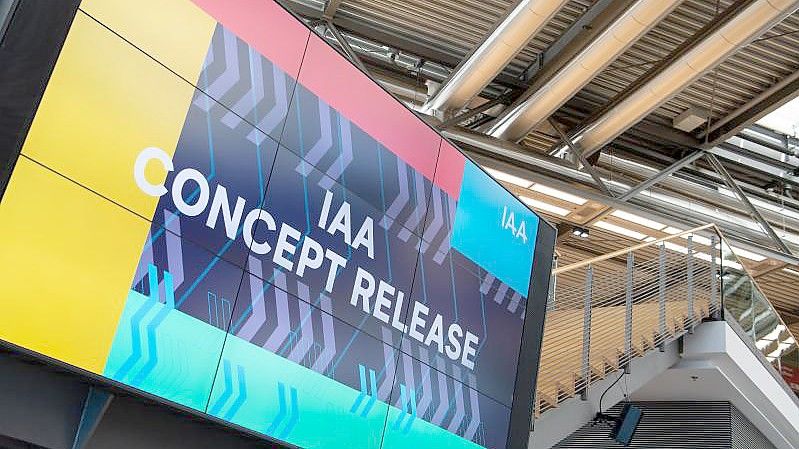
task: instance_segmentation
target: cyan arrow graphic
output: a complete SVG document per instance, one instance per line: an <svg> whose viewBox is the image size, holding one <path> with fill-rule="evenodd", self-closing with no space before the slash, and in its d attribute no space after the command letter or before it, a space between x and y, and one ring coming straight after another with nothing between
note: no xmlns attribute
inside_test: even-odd
<svg viewBox="0 0 799 449"><path fill-rule="evenodd" d="M406 423L403 430L405 434L409 433L412 425L417 416L417 408L415 391L411 388L409 397L410 417Z"/></svg>
<svg viewBox="0 0 799 449"><path fill-rule="evenodd" d="M400 401L402 405L403 413L398 416L394 423L394 428L398 430L400 426L405 418L406 414L408 413L407 394L406 388L404 384L400 384Z"/></svg>
<svg viewBox="0 0 799 449"><path fill-rule="evenodd" d="M244 367L241 365L237 365L238 394L233 404L223 418L228 421L232 421L232 419L246 401L247 397L247 391L245 373Z"/></svg>
<svg viewBox="0 0 799 449"><path fill-rule="evenodd" d="M287 413L286 404L286 400L285 385L279 381L278 386L278 390L279 410L277 415L274 419L272 423L268 428L266 433L270 435L274 435L276 430L280 425L285 418Z"/></svg>
<svg viewBox="0 0 799 449"><path fill-rule="evenodd" d="M233 391L231 372L231 365L229 360L223 360L223 367L224 389L222 395L217 400L208 412L210 415L218 416L219 411L222 409L232 395Z"/></svg>
<svg viewBox="0 0 799 449"><path fill-rule="evenodd" d="M361 414L362 417L366 417L376 402L377 398L377 386L376 375L375 370L369 369L370 382L371 388L372 393L369 400L366 405L366 406Z"/></svg>
<svg viewBox="0 0 799 449"><path fill-rule="evenodd" d="M297 424L299 420L298 399L298 393L296 388L292 387L291 386L290 391L291 408L289 420L286 425L280 436L281 439L285 439L287 437Z"/></svg>
<svg viewBox="0 0 799 449"><path fill-rule="evenodd" d="M112 377L117 380L123 381L133 367L142 358L141 327L142 321L159 300L158 286L157 267L153 264L148 264L148 270L149 292L149 300L144 302L131 318L131 350L130 354L122 365L113 375Z"/></svg>
<svg viewBox="0 0 799 449"><path fill-rule="evenodd" d="M366 372L365 367L361 364L359 364L360 391L360 393L353 404L350 410L351 413L355 413L358 409L365 398L368 394L366 380Z"/></svg>

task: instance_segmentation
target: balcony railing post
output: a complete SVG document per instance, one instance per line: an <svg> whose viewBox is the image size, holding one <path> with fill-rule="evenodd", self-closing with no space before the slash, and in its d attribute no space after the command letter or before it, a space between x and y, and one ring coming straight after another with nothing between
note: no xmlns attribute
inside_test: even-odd
<svg viewBox="0 0 799 449"><path fill-rule="evenodd" d="M750 278L747 282L749 283L750 300L751 322L752 320L751 331L751 338L755 341L757 341L757 333L756 329L757 325L757 317L755 299L755 288Z"/></svg>
<svg viewBox="0 0 799 449"><path fill-rule="evenodd" d="M693 249L693 236L689 235L687 239L687 282L688 316L688 332L692 334L693 330L695 317L694 300L694 287L693 283L694 277L693 266L694 262Z"/></svg>
<svg viewBox="0 0 799 449"><path fill-rule="evenodd" d="M583 342L582 351L582 369L581 371L582 379L585 383L581 395L582 400L587 400L588 389L590 382L590 345L591 323L591 307L592 297L593 275L593 269L592 265L588 265L587 269L586 278L584 300Z"/></svg>
<svg viewBox="0 0 799 449"><path fill-rule="evenodd" d="M659 249L658 288L659 320L659 325L658 330L660 338L660 342L659 347L662 353L665 349L666 331L666 249L664 244L660 244Z"/></svg>
<svg viewBox="0 0 799 449"><path fill-rule="evenodd" d="M710 237L711 244L710 273L710 307L714 310L711 316L715 320L720 320L722 315L721 316L722 305L720 299L718 285L716 258L716 251L717 239L715 234Z"/></svg>
<svg viewBox="0 0 799 449"><path fill-rule="evenodd" d="M554 272L558 266L558 256L554 256L552 263L552 268L553 272L551 276L549 287L548 297L547 298L548 304L547 310L555 310L555 296L557 280L557 276Z"/></svg>
<svg viewBox="0 0 799 449"><path fill-rule="evenodd" d="M634 256L632 252L628 252L627 260L625 314L625 359L624 366L625 372L630 373L630 360L632 353L632 345L633 303L633 291L634 269Z"/></svg>

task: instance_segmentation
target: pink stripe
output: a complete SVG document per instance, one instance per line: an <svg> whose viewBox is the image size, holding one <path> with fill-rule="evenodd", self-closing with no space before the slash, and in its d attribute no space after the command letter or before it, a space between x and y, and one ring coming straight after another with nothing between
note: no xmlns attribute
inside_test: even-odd
<svg viewBox="0 0 799 449"><path fill-rule="evenodd" d="M310 30L272 0L191 0L198 6L224 26L233 32L278 66L285 72L295 78L298 74Z"/></svg>
<svg viewBox="0 0 799 449"><path fill-rule="evenodd" d="M458 199L460 194L466 158L459 150L446 140L442 140L442 143L438 160L435 177L435 184L454 198Z"/></svg>
<svg viewBox="0 0 799 449"><path fill-rule="evenodd" d="M315 35L311 35L299 79L299 82L390 150L396 154L408 164L429 179L433 180L439 144L442 140L440 136L394 98L356 68L335 50Z"/></svg>

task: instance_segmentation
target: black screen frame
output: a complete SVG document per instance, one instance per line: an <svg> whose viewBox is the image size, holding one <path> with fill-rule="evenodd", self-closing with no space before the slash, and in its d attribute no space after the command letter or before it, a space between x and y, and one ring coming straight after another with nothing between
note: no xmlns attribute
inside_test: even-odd
<svg viewBox="0 0 799 449"><path fill-rule="evenodd" d="M46 0L26 0L14 2L9 18L4 25L5 33L0 35L0 79L0 201L5 192L15 165L79 6L80 0L53 2ZM521 203L539 218L524 322L516 373L506 449L526 448L529 439L538 370L556 234L555 228L526 204ZM10 342L0 341L0 348L88 379L93 383L118 392L126 392L184 413L202 418L286 448L294 446L184 407L153 395L18 346ZM372 76L353 64L356 69L360 71L437 134L493 179L480 164L476 162L455 143L443 135L379 83ZM309 24L284 4L282 0L273 0L313 33ZM342 58L349 59L339 49L322 39L331 48L338 52ZM494 181L516 199L516 195L499 182Z"/></svg>

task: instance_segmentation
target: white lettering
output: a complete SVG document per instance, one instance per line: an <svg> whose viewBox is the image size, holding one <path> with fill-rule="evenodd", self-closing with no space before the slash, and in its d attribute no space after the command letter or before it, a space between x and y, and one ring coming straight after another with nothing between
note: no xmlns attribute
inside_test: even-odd
<svg viewBox="0 0 799 449"><path fill-rule="evenodd" d="M373 222L372 218L367 216L365 219L352 244L353 248L357 250L362 245L366 246L368 257L374 260Z"/></svg>
<svg viewBox="0 0 799 449"><path fill-rule="evenodd" d="M247 214L244 222L243 237L246 244L253 253L264 255L271 251L271 246L265 241L260 243L255 241L254 236L256 221L260 220L266 224L269 231L276 231L276 224L274 218L268 212L261 209L254 209Z"/></svg>
<svg viewBox="0 0 799 449"><path fill-rule="evenodd" d="M402 310L404 299L404 293L400 290L397 294L397 298L395 307L392 318L392 327L393 327L401 332L405 332L409 329L400 321L400 315Z"/></svg>
<svg viewBox="0 0 799 449"><path fill-rule="evenodd" d="M325 257L331 262L326 282L325 289L328 293L332 292L333 285L337 275L338 268L345 268L347 260L341 256L330 249L326 249L325 253Z"/></svg>
<svg viewBox="0 0 799 449"><path fill-rule="evenodd" d="M310 237L306 235L303 239L303 243L301 247L300 256L297 266L296 274L300 277L303 277L307 267L313 270L320 268L323 262L324 254L324 249L320 244Z"/></svg>
<svg viewBox="0 0 799 449"><path fill-rule="evenodd" d="M220 210L222 212L226 235L231 240L235 239L238 231L238 227L244 210L245 201L242 197L237 197L233 213L231 213L229 201L226 188L221 185L217 185L213 200L212 201L208 217L206 221L206 226L212 229L215 229L216 224Z"/></svg>
<svg viewBox="0 0 799 449"><path fill-rule="evenodd" d="M464 366L473 371L475 364L473 356L477 355L476 354L476 346L479 341L478 337L467 330L465 339L461 362Z"/></svg>
<svg viewBox="0 0 799 449"><path fill-rule="evenodd" d="M325 229L327 220L329 213L332 201L333 194L328 190L326 190L321 213L319 218L318 225L321 229Z"/></svg>
<svg viewBox="0 0 799 449"><path fill-rule="evenodd" d="M437 344L439 353L444 353L443 344L443 319L441 315L437 314L432 324L427 336L424 341L425 346L430 346L432 342Z"/></svg>
<svg viewBox="0 0 799 449"><path fill-rule="evenodd" d="M171 157L166 152L159 148L155 147L148 147L140 152L134 164L134 179L138 187L145 193L150 196L159 197L167 193L167 188L163 184L151 184L146 178L145 173L147 165L150 160L155 160L159 161L167 172L173 171L174 167Z"/></svg>
<svg viewBox="0 0 799 449"><path fill-rule="evenodd" d="M293 256L296 250L296 245L302 236L300 232L289 225L283 222L276 244L275 253L272 260L277 264L289 271L292 271L293 267L293 262L284 256L286 253ZM289 237L295 241L293 244L288 241Z"/></svg>
<svg viewBox="0 0 799 449"><path fill-rule="evenodd" d="M369 299L374 294L375 288L375 281L373 276L365 270L359 267L356 274L355 284L350 301L351 305L356 306L360 297L362 300L362 308L365 313L371 313L370 310ZM364 287L364 281L366 281L366 285Z"/></svg>
<svg viewBox="0 0 799 449"><path fill-rule="evenodd" d="M424 342L424 336L416 329L420 326L423 330L426 325L424 318L429 312L429 308L423 304L415 300L411 317L411 321L409 331L410 336L420 342Z"/></svg>
<svg viewBox="0 0 799 449"><path fill-rule="evenodd" d="M453 360L457 361L460 357L461 351L461 345L460 340L463 336L463 331L460 325L456 323L449 326L448 333L448 343L445 349L446 356Z"/></svg>
<svg viewBox="0 0 799 449"><path fill-rule="evenodd" d="M184 215L193 217L198 215L204 211L208 203L210 192L209 186L205 177L198 171L191 168L180 170L176 176L172 185L172 199L177 209ZM199 190L199 196L193 205L188 204L183 197L182 192L186 183L191 180L195 182Z"/></svg>
<svg viewBox="0 0 799 449"><path fill-rule="evenodd" d="M344 202L331 222L329 227L327 230L329 234L334 235L337 230L342 233L344 241L351 246L351 218L350 203Z"/></svg>
<svg viewBox="0 0 799 449"><path fill-rule="evenodd" d="M389 316L382 310L386 308L390 309L392 304L390 299L386 298L386 294L393 295L395 292L395 288L389 284L381 280L379 283L373 314L376 318L387 324L389 323Z"/></svg>

